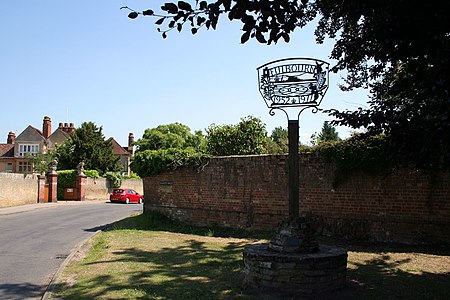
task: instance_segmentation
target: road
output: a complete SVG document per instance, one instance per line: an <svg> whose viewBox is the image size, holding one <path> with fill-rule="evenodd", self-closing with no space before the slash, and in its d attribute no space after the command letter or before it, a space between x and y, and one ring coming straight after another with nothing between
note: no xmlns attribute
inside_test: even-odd
<svg viewBox="0 0 450 300"><path fill-rule="evenodd" d="M142 212L142 205L136 204L114 204L104 201L87 201L83 202L63 202L31 205L28 209L0 208L0 299L40 299L55 273L74 247L91 236L99 229L106 225L135 213Z"/></svg>

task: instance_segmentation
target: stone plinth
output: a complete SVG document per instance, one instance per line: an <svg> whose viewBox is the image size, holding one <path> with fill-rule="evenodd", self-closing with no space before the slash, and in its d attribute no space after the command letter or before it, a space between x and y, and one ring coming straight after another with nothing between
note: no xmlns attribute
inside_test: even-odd
<svg viewBox="0 0 450 300"><path fill-rule="evenodd" d="M305 218L299 217L301 218L295 218L281 223L273 239L269 244L269 248L277 252L300 253L311 253L319 251L319 245L312 231L309 223L307 223Z"/></svg>
<svg viewBox="0 0 450 300"><path fill-rule="evenodd" d="M312 253L296 253L278 252L271 250L268 243L256 244L246 246L243 252L245 281L246 286L262 291L274 292L283 294L300 295L312 295L325 293L339 289L345 286L346 279L347 251L341 248L321 245L319 251Z"/></svg>

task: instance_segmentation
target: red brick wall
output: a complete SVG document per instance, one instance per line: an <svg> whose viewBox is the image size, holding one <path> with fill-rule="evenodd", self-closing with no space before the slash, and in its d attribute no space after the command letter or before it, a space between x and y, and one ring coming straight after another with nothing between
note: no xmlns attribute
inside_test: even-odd
<svg viewBox="0 0 450 300"><path fill-rule="evenodd" d="M450 173L440 174L433 182L429 177L412 170L398 170L392 173L373 176L365 174L348 174L345 181L333 187L335 173L333 165L324 161L316 154L301 154L300 159L300 213L309 217L318 234L370 240L414 243L431 242L443 242L450 243ZM214 225L239 228L260 229L275 229L280 221L288 217L288 177L287 156L283 155L219 157L211 159L201 171L188 168L149 177L144 179L145 211L156 210L179 220L202 226Z"/></svg>

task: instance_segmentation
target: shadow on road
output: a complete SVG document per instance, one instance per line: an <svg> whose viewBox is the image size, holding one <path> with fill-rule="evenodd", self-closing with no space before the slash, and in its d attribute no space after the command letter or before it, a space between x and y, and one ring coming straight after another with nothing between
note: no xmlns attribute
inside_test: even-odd
<svg viewBox="0 0 450 300"><path fill-rule="evenodd" d="M17 299L40 298L45 291L45 286L42 286L29 283L20 283L16 284L8 283L0 284L0 299Z"/></svg>

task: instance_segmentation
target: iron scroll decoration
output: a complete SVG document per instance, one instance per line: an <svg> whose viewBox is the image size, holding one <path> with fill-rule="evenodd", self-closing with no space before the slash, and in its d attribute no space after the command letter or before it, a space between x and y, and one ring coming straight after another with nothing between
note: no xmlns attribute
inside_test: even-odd
<svg viewBox="0 0 450 300"><path fill-rule="evenodd" d="M257 68L259 81L259 90L268 108L270 109L269 114L274 115L274 109L280 109L286 113L285 108L296 107L303 107L300 112L307 108L314 108L316 112L329 86L329 63L321 60L309 58L288 58L274 61L265 64Z"/></svg>

